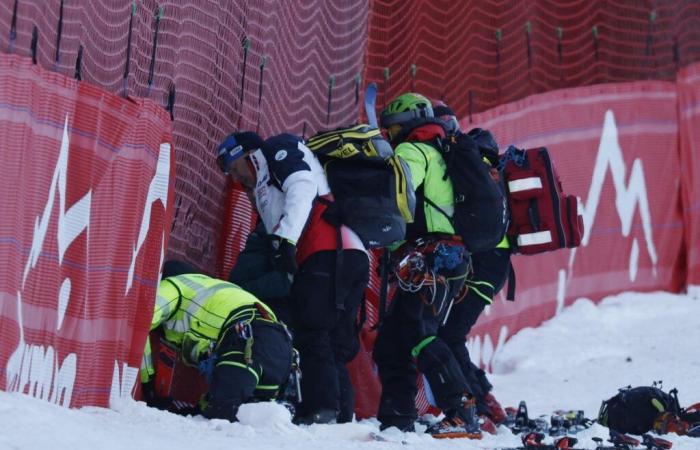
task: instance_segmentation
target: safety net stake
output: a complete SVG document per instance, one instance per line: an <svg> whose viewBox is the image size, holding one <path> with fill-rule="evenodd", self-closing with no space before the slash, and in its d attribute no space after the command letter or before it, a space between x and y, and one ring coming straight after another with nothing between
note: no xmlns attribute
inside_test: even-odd
<svg viewBox="0 0 700 450"><path fill-rule="evenodd" d="M16 40L17 34L16 25L17 27L17 16L18 0L15 0L13 7L13 11L11 21L11 25L10 29L9 38L8 52L13 54L14 48L14 44Z"/></svg>
<svg viewBox="0 0 700 450"><path fill-rule="evenodd" d="M328 125L330 121L331 108L332 100L332 94L333 88L335 85L335 79L336 79L335 75L331 75L329 78L328 86L327 105L327 111L326 124Z"/></svg>
<svg viewBox="0 0 700 450"><path fill-rule="evenodd" d="M37 58L38 36L38 29L36 25L35 25L32 30L32 37L30 45L30 49L32 61L33 64L37 64Z"/></svg>
<svg viewBox="0 0 700 450"><path fill-rule="evenodd" d="M150 66L149 65L148 88L148 94L149 96L153 84L155 67L157 45L159 29L160 22L163 16L163 6L160 6L155 14L155 29L152 48Z"/></svg>
<svg viewBox="0 0 700 450"><path fill-rule="evenodd" d="M64 0L61 0L59 10L59 18L57 28L57 32L56 47L54 63L54 69L56 69L59 63L60 55L60 49L62 33L63 21L64 4Z"/></svg>
<svg viewBox="0 0 700 450"><path fill-rule="evenodd" d="M134 0L132 3L131 12L128 29L127 42L124 73L123 76L123 95L125 98L128 97L128 79L130 67L130 61L132 38L133 21L136 13L136 1Z"/></svg>
<svg viewBox="0 0 700 450"><path fill-rule="evenodd" d="M76 61L75 65L74 78L79 81L81 81L82 80L81 69L83 54L83 48L82 44L80 44L78 49Z"/></svg>
<svg viewBox="0 0 700 450"><path fill-rule="evenodd" d="M598 61L599 59L599 37L598 28L595 24L592 28L592 32L594 49L595 60Z"/></svg>
<svg viewBox="0 0 700 450"><path fill-rule="evenodd" d="M414 64L411 64L410 68L411 80L411 91L415 93L415 87L417 70L417 66L414 62Z"/></svg>
<svg viewBox="0 0 700 450"><path fill-rule="evenodd" d="M532 26L530 21L527 21L526 24L525 28L526 40L527 54L528 64L528 69L532 69L532 55L531 38Z"/></svg>
<svg viewBox="0 0 700 450"><path fill-rule="evenodd" d="M249 50L251 46L251 40L246 36L242 39L243 57L243 64L242 71L240 92L239 99L240 106L242 111L244 96L245 81L246 77L247 62Z"/></svg>

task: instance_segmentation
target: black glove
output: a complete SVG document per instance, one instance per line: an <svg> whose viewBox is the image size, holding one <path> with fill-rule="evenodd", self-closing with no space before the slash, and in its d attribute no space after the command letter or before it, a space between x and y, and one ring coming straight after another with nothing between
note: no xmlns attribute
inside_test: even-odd
<svg viewBox="0 0 700 450"><path fill-rule="evenodd" d="M292 275L296 274L298 269L296 261L296 245L286 239L274 235L272 240L273 254L273 263L276 269Z"/></svg>

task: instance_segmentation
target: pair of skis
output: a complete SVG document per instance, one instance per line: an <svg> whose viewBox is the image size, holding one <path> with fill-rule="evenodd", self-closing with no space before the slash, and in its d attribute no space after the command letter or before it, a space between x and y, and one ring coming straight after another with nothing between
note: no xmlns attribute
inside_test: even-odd
<svg viewBox="0 0 700 450"><path fill-rule="evenodd" d="M602 438L591 438L595 443L596 447L577 447L578 441L576 438L566 436L558 439L549 445L542 442L545 436L543 433L530 432L523 435L523 446L506 448L502 448L498 450L583 450L587 449L594 450L666 450L671 449L672 443L664 439L647 434L644 434L641 441L631 436L610 430L610 439L605 443Z"/></svg>

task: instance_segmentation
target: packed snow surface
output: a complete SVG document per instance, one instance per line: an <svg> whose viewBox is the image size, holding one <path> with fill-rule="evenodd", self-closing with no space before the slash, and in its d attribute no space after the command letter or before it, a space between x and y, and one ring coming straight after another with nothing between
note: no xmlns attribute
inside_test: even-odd
<svg viewBox="0 0 700 450"><path fill-rule="evenodd" d="M662 293L645 294L625 293L605 300L598 306L585 299L576 302L540 328L521 330L497 353L490 378L495 387L494 392L503 405L517 406L519 400L526 400L532 417L559 409L583 409L588 418L595 418L601 401L610 397L622 386L646 385L661 379L666 390L677 386L682 407L700 401L700 350L700 300L685 296ZM481 442L461 439L436 440L424 434L398 432L394 429L381 433L391 442L378 442L370 438L370 432L378 432L378 422L371 420L339 425L294 426L286 409L273 403L245 405L240 410L238 423L194 417L183 417L149 408L141 402L126 399L113 410L98 408L66 409L23 395L0 392L0 449L112 450L117 449L181 450L254 449L258 450L365 449L411 448L420 449L489 449L519 445L519 439L502 426L497 435L485 435ZM607 437L607 428L596 425L577 435L580 448L594 448L591 436ZM667 435L675 450L700 450L700 439Z"/></svg>

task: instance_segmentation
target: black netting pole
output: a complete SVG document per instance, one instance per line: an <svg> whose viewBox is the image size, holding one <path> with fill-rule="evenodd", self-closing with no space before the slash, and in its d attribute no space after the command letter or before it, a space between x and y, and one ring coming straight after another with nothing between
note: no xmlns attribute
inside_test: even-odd
<svg viewBox="0 0 700 450"><path fill-rule="evenodd" d="M417 69L417 65L415 64L411 64L410 68L411 82L411 92L415 92L416 81Z"/></svg>
<svg viewBox="0 0 700 450"><path fill-rule="evenodd" d="M31 56L33 64L37 64L37 58L38 36L38 29L36 25L35 25L32 30L32 40L31 38L30 48Z"/></svg>
<svg viewBox="0 0 700 450"><path fill-rule="evenodd" d="M54 63L54 68L55 70L58 66L60 58L60 49L62 34L63 20L64 0L61 0L60 4L59 15L59 19L57 27L57 32L56 47Z"/></svg>
<svg viewBox="0 0 700 450"><path fill-rule="evenodd" d="M242 42L243 54L243 63L240 89L239 100L241 112L243 108L244 94L247 64L248 55L251 44L249 37L244 37Z"/></svg>
<svg viewBox="0 0 700 450"><path fill-rule="evenodd" d="M528 69L532 69L532 51L531 38L532 26L530 21L526 22L525 30L526 40L527 57L528 63Z"/></svg>
<svg viewBox="0 0 700 450"><path fill-rule="evenodd" d="M136 11L136 4L135 0L132 3L131 13L129 21L126 52L124 73L123 76L123 94L125 98L128 96L128 79L130 68L130 58L131 52L132 36L133 22Z"/></svg>
<svg viewBox="0 0 700 450"><path fill-rule="evenodd" d="M14 44L16 40L17 34L16 25L17 27L17 16L18 0L15 0L13 7L13 12L11 20L11 25L10 29L9 38L8 52L13 54L14 48Z"/></svg>
<svg viewBox="0 0 700 450"><path fill-rule="evenodd" d="M330 121L330 118L332 106L332 98L333 88L335 84L335 75L331 75L329 78L328 86L327 105L327 110L326 125L328 125Z"/></svg>
<svg viewBox="0 0 700 450"><path fill-rule="evenodd" d="M680 50L677 36L674 36L673 41L672 47L673 59L676 71L680 70L680 60L681 62Z"/></svg>
<svg viewBox="0 0 700 450"><path fill-rule="evenodd" d="M472 119L474 108L474 91L470 89L468 92L468 113L469 121L470 125L473 121Z"/></svg>
<svg viewBox="0 0 700 450"><path fill-rule="evenodd" d="M599 40L598 27L594 25L592 28L593 43L595 60L599 62Z"/></svg>
<svg viewBox="0 0 700 450"><path fill-rule="evenodd" d="M256 132L260 133L259 132L262 113L261 105L263 96L264 78L264 73L265 67L267 63L267 56L263 56L259 67L260 73L259 77L258 96L258 114L256 126Z"/></svg>
<svg viewBox="0 0 700 450"><path fill-rule="evenodd" d="M560 81L564 80L563 57L563 46L562 42L563 34L563 27L557 27L556 29L557 45L558 63L560 71Z"/></svg>
<svg viewBox="0 0 700 450"><path fill-rule="evenodd" d="M176 98L176 90L175 83L171 82L168 93L168 98L167 103L166 110L169 111L171 120L172 122L174 119L174 106Z"/></svg>
<svg viewBox="0 0 700 450"><path fill-rule="evenodd" d="M156 54L158 37L160 21L163 16L163 6L160 6L155 14L155 28L153 42L152 46L151 59L149 69L148 82L147 95L150 95L151 90L154 80L154 75L156 58Z"/></svg>
<svg viewBox="0 0 700 450"><path fill-rule="evenodd" d="M83 48L82 44L80 44L78 49L76 62L75 65L74 78L79 81L83 80L82 79L81 70L82 68Z"/></svg>

